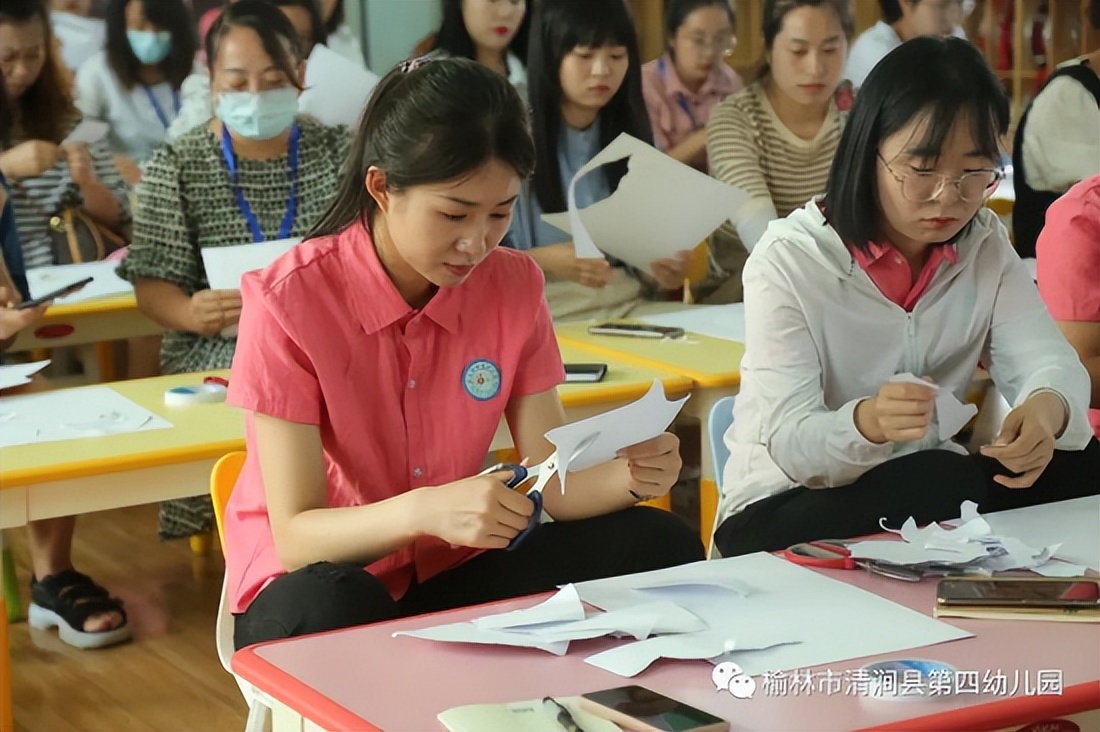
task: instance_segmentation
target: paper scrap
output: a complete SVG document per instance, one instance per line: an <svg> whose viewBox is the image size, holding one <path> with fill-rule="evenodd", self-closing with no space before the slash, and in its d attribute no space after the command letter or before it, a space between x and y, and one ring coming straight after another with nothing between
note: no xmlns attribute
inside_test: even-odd
<svg viewBox="0 0 1100 732"><path fill-rule="evenodd" d="M567 212L543 215L542 220L573 235L575 253L578 258L603 258L605 253L647 272L654 261L695 247L735 213L750 196L664 154L651 146L623 132L576 172L567 189ZM580 178L601 166L629 157L628 171L610 196L578 212L575 189Z"/></svg>
<svg viewBox="0 0 1100 732"><path fill-rule="evenodd" d="M51 360L47 359L31 363L4 365L0 366L0 390L7 389L31 383L31 377L50 364ZM6 420L14 419L14 415Z"/></svg>
<svg viewBox="0 0 1100 732"><path fill-rule="evenodd" d="M985 516L995 534L1016 537L1033 546L1043 546L1058 543L1062 544L1054 555L1058 559L1100 571L1100 532L1096 531L1097 518L1100 514L1100 494L1080 498L992 513Z"/></svg>
<svg viewBox="0 0 1100 732"><path fill-rule="evenodd" d="M509 630L552 623L560 623L566 621L581 621L585 619L585 610L574 585L570 584L565 586L547 600L529 608L498 614L481 617L472 622L480 629L495 630Z"/></svg>
<svg viewBox="0 0 1100 732"><path fill-rule="evenodd" d="M11 447L19 445L50 442L88 437L97 437L173 427L171 423L123 396L109 386L91 386L0 398L0 421L4 422L4 429L0 431L0 447Z"/></svg>
<svg viewBox="0 0 1100 732"><path fill-rule="evenodd" d="M696 633L660 636L619 646L586 658L585 662L624 677L636 676L659 658L680 659L715 659L736 651L743 652L766 649L781 645L792 644L800 641L774 638L766 639L753 639L743 642L721 630L708 630Z"/></svg>
<svg viewBox="0 0 1100 732"><path fill-rule="evenodd" d="M69 134L62 142L60 146L83 144L87 145L97 142L106 136L110 128L108 123L98 120L87 118L81 121Z"/></svg>
<svg viewBox="0 0 1100 732"><path fill-rule="evenodd" d="M667 399L660 381L655 379L646 395L632 403L598 415L550 430L545 436L557 449L559 455L573 455L583 442L595 436L590 445L570 461L561 461L557 467L562 492L564 493L567 471L580 471L613 459L619 450L656 437L666 430L680 411L688 397L673 401Z"/></svg>
<svg viewBox="0 0 1100 732"><path fill-rule="evenodd" d="M300 242L301 238L286 239L221 247L205 247L201 249L203 264L209 286L213 290L239 290L241 279L245 273L265 268ZM222 330L220 336L233 339L237 334L237 325L232 325Z"/></svg>
<svg viewBox="0 0 1100 732"><path fill-rule="evenodd" d="M474 623L461 622L429 627L417 630L399 631L393 633L393 637L404 636L441 642L454 642L534 648L559 656L563 655L568 651L569 641L545 641L535 634L514 633L498 630L480 629Z"/></svg>
<svg viewBox="0 0 1100 732"><path fill-rule="evenodd" d="M121 278L115 273L118 263L111 261L98 261L76 264L48 266L27 270L26 275L32 297L40 297L68 284L91 277L94 279L76 292L54 300L55 304L69 304L132 293L134 288L131 283Z"/></svg>
<svg viewBox="0 0 1100 732"><path fill-rule="evenodd" d="M343 125L356 129L371 93L379 81L379 77L361 65L352 62L322 44L316 44L306 64L305 89L299 99L299 110L316 118L323 124L330 126Z"/></svg>
<svg viewBox="0 0 1100 732"><path fill-rule="evenodd" d="M535 631L543 641L570 640L582 640L606 635L627 636L640 640L656 634L691 633L705 630L707 626L698 616L671 602L659 601L607 612L595 612L584 620L547 626L540 626Z"/></svg>
<svg viewBox="0 0 1100 732"><path fill-rule="evenodd" d="M978 412L978 407L973 404L968 404L961 402L949 391L907 372L893 376L888 381L900 383L912 383L933 388L936 393L935 400L935 410L939 436L941 440L948 440L959 432Z"/></svg>

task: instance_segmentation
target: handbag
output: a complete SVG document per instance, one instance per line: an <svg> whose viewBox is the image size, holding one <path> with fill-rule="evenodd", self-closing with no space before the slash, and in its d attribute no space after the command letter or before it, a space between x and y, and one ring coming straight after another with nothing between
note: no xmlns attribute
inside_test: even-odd
<svg viewBox="0 0 1100 732"><path fill-rule="evenodd" d="M83 263L103 260L110 254L127 245L126 240L95 220L80 208L70 207L62 210L49 219L49 232L54 263L59 265Z"/></svg>

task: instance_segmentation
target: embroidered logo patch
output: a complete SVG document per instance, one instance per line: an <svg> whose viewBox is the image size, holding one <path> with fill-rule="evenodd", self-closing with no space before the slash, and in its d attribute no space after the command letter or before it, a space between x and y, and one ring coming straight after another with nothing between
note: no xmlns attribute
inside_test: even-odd
<svg viewBox="0 0 1100 732"><path fill-rule="evenodd" d="M487 359L476 359L468 364L465 368L462 376L464 389L473 398L480 401L487 401L495 397L500 393L501 385L501 373L496 364Z"/></svg>

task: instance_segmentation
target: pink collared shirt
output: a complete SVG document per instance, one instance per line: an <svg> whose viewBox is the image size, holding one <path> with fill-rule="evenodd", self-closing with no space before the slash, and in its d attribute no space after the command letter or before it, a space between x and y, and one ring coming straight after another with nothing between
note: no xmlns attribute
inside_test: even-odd
<svg viewBox="0 0 1100 732"><path fill-rule="evenodd" d="M654 135L656 145L663 152L679 144L696 131L705 127L715 107L728 96L742 89L744 85L739 76L724 63L720 62L714 66L708 78L698 92L691 92L680 80L671 57L667 53L659 58L644 64L642 70L643 94ZM694 166L706 172L706 154L704 151Z"/></svg>
<svg viewBox="0 0 1100 732"><path fill-rule="evenodd" d="M1100 323L1100 176L1093 176L1076 184L1047 209L1045 225L1036 242L1038 286L1040 293L1052 317L1057 321ZM1100 438L1100 409L1089 409L1089 419L1096 437Z"/></svg>
<svg viewBox="0 0 1100 732"><path fill-rule="evenodd" d="M368 231L359 223L336 235L303 242L264 270L242 278L243 310L230 382L229 402L246 410L248 457L225 514L226 572L233 613L241 613L271 580L286 572L276 553L257 456L253 412L320 427L330 507L362 506L424 486L440 485L475 475L480 470L509 399L551 389L564 380L564 371L543 291L543 273L525 253L495 249L459 287L441 289L421 311L414 311L402 298L380 264ZM453 547L436 537L421 538L366 567L399 599L414 581L423 581L476 555L479 550Z"/></svg>
<svg viewBox="0 0 1100 732"><path fill-rule="evenodd" d="M935 273L944 261L954 264L958 261L954 245L949 244L937 245L933 247L921 271L914 282L912 275L912 271L906 259L892 246L872 242L867 253L853 247L849 248L856 262L866 273L884 296L910 313L920 298L927 290Z"/></svg>

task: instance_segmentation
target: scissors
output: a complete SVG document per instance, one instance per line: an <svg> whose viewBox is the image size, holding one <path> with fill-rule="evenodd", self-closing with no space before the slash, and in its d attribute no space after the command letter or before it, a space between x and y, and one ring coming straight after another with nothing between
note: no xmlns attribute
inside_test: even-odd
<svg viewBox="0 0 1100 732"><path fill-rule="evenodd" d="M534 484L525 495L534 503L534 510L527 526L508 543L507 550L512 550L531 533L535 526L542 522L543 490L551 478L558 473L560 460L559 453L556 449L545 461L533 466L527 466L515 463L499 463L483 471L479 475L488 475L496 472L511 471L513 476L505 482L509 488L517 488L532 478L536 480ZM570 463L595 441L598 435L590 435L581 441L573 451L566 466Z"/></svg>
<svg viewBox="0 0 1100 732"><path fill-rule="evenodd" d="M812 567L850 570L862 567L873 573L899 580L914 582L920 581L924 574L921 570L869 560L860 560L852 557L848 545L853 542L842 540L822 540L798 543L786 549L783 553L784 558L796 564Z"/></svg>

